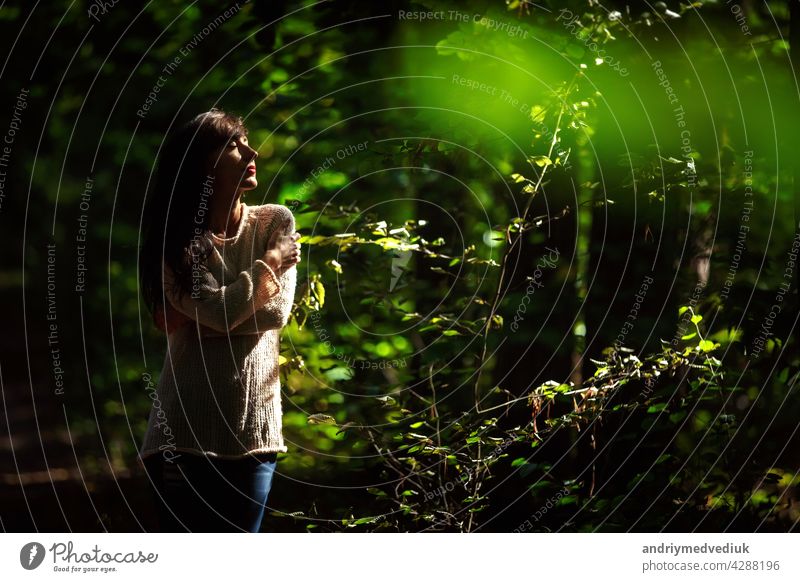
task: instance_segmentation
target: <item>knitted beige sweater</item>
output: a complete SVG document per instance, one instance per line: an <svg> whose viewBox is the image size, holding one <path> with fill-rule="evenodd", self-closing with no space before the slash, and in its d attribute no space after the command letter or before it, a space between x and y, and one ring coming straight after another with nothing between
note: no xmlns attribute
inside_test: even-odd
<svg viewBox="0 0 800 582"><path fill-rule="evenodd" d="M296 286L297 269L293 266L278 276L261 258L276 229L289 236L295 229L294 217L287 207L274 204L248 206L244 204L238 234L228 238L213 236L214 250L206 262L209 273L202 280L193 278L193 288L179 300L171 291L172 273L164 264L165 296L175 308L196 322L179 327L168 336L168 349L153 401L143 445L140 451L142 457L161 452L166 459L178 457L183 452L226 458L235 458L261 452L287 452L282 436L282 415L279 370L279 335L290 314Z"/></svg>

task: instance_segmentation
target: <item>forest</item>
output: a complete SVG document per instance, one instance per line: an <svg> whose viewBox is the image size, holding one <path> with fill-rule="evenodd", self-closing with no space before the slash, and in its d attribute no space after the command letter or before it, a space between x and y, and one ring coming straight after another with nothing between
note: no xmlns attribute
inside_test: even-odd
<svg viewBox="0 0 800 582"><path fill-rule="evenodd" d="M168 343L142 300L137 263L158 150L170 130L213 106L242 116L259 157L259 187L245 194L246 205L283 204L294 213L302 251L291 318L281 333L280 379L286 452L280 454L262 532L791 532L800 520L800 478L798 304L800 233L800 86L792 65L800 56L800 3L787 1L443 0L364 2L332 0L106 2L54 0L46 3L6 2L0 7L2 99L0 109L0 222L7 236L0 281L5 329L1 347L0 526L4 531L141 532L156 528L146 478L136 462Z"/></svg>

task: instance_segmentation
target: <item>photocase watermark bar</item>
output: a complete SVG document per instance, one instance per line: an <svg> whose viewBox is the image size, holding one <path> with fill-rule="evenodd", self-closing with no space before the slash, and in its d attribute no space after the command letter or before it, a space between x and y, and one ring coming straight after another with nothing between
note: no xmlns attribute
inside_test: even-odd
<svg viewBox="0 0 800 582"><path fill-rule="evenodd" d="M442 576L459 580L514 580L531 577L531 560L497 559L474 559L488 551L497 556L531 556L535 546L536 554L547 558L536 561L535 573L538 578L564 578L567 563L570 579L613 579L618 582L643 579L642 564L650 561L672 565L661 570L688 570L670 575L652 570L653 580L711 580L709 576L692 576L686 563L697 563L706 571L724 561L731 576L715 576L717 580L749 580L753 582L797 579L796 541L789 534L765 536L761 533L623 533L597 534L560 531L557 535L539 534L534 537L514 535L482 537L452 534L439 537L436 544L420 544L417 537L399 535L393 539L397 553L416 556L414 560L400 560L391 567L394 578L403 579L419 576L419 564L424 563L429 577ZM245 578L264 564L264 540L258 536L187 536L180 533L166 533L143 538L141 533L116 533L110 537L101 534L79 533L69 535L41 533L35 535L8 533L2 536L3 549L9 558L8 567L24 573L17 556L27 559L31 538L36 539L42 557L46 557L39 569L43 574L25 576L31 579L44 576L52 567L91 566L115 568L126 581L137 575L159 580L200 576L212 571L224 571L227 578ZM275 576L291 576L293 568L312 554L319 564L334 563L342 558L342 548L319 536L309 536L302 545L290 536L277 536L271 540L270 552L281 557L275 564ZM385 538L359 533L360 567L349 576L352 582L367 582L385 565ZM643 553L643 546L656 546L662 543L695 546L747 545L748 552L683 552L677 557L664 553ZM575 559L576 548L580 548L580 559ZM9 579L23 579L22 573ZM53 553L57 553L57 561L53 563ZM71 550L67 541L75 542Z"/></svg>

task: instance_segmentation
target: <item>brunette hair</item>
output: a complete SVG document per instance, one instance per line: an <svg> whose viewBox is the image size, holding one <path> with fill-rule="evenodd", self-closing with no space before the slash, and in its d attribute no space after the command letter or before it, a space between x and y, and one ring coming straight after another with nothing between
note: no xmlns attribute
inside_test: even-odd
<svg viewBox="0 0 800 582"><path fill-rule="evenodd" d="M154 316L159 308L163 308L164 297L162 261L175 273L176 292L179 297L192 289L192 269L206 270L205 261L214 249L208 226L210 206L206 203L208 195L213 195L213 185L209 188L210 177L206 174L211 155L229 141L247 133L242 118L215 108L195 117L168 136L159 155L152 192L146 201L143 216L144 237L139 258L139 273L141 290L147 307Z"/></svg>

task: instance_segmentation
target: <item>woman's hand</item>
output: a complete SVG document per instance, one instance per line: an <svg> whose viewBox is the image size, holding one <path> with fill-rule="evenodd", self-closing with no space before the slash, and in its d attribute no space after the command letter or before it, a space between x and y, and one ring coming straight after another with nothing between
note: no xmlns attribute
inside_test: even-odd
<svg viewBox="0 0 800 582"><path fill-rule="evenodd" d="M301 236L297 231L290 235L277 234L270 242L262 259L278 274L290 268L300 262L301 258L300 253L300 243L296 242Z"/></svg>

